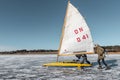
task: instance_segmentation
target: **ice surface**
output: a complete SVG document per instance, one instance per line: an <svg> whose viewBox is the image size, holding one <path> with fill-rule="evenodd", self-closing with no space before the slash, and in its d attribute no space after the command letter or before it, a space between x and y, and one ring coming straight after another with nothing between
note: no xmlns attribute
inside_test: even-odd
<svg viewBox="0 0 120 80"><path fill-rule="evenodd" d="M91 54L93 55L88 55L88 60L92 62L93 64L93 66L91 67L85 67L84 70L77 70L77 68L75 67L45 67L41 66L45 63L54 62L56 61L56 55L0 55L0 80L120 80L120 54L112 54L106 55L106 59L105 59L107 63L111 68L110 70L104 70L106 69L99 70L97 69L98 65L97 60L97 55ZM67 57L60 57L59 60L72 60L76 58L73 56L69 56Z"/></svg>

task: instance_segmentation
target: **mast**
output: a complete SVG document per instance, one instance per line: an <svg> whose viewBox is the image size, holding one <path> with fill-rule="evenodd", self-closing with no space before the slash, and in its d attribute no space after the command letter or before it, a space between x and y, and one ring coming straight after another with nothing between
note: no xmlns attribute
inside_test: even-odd
<svg viewBox="0 0 120 80"><path fill-rule="evenodd" d="M70 1L71 0L68 0L67 8L66 9L66 13L64 19L64 21L62 29L62 34L60 39L60 43L57 56L57 63L58 61L58 60L60 52L62 42L64 34L64 31L66 23L66 17L68 13L68 8Z"/></svg>

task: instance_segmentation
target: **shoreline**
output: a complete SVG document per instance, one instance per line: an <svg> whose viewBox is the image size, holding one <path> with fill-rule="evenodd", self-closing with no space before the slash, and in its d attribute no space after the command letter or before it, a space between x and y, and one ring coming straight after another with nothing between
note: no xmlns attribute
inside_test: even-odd
<svg viewBox="0 0 120 80"><path fill-rule="evenodd" d="M28 53L0 53L0 55L51 55L56 54L57 56L58 52L30 52ZM107 52L107 54L120 54L120 52ZM92 52L92 54L93 54L93 53Z"/></svg>
<svg viewBox="0 0 120 80"><path fill-rule="evenodd" d="M44 55L47 54L45 55L50 54L58 54L58 52L26 52L24 53L0 53L0 55Z"/></svg>

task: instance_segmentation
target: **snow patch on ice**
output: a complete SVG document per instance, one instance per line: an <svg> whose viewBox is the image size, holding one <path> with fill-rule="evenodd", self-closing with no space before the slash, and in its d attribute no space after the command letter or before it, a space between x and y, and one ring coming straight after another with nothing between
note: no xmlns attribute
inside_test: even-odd
<svg viewBox="0 0 120 80"><path fill-rule="evenodd" d="M106 69L99 70L97 69L98 65L97 60L97 55L91 54L93 55L88 55L88 60L92 62L93 64L93 66L91 67L85 67L84 70L77 70L77 68L73 67L43 67L42 65L45 63L56 61L56 55L1 55L0 58L0 80L119 80L120 78L120 55L118 54L112 54L106 55L106 59L105 59L108 64L112 68L109 70L104 70ZM76 58L75 56L70 56L72 57L60 57L60 60L72 60Z"/></svg>

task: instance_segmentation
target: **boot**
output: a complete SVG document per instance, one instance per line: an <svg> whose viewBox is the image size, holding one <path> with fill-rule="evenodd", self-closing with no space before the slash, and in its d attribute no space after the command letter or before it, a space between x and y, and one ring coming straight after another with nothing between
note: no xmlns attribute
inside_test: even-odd
<svg viewBox="0 0 120 80"><path fill-rule="evenodd" d="M102 69L102 66L99 66L98 69Z"/></svg>
<svg viewBox="0 0 120 80"><path fill-rule="evenodd" d="M105 70L107 70L112 69L108 66L107 65Z"/></svg>

